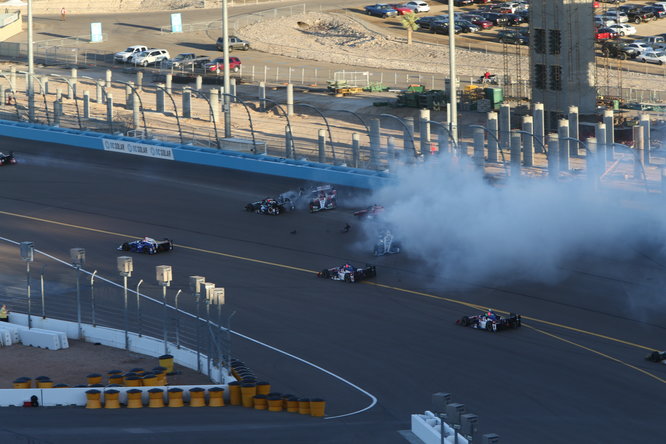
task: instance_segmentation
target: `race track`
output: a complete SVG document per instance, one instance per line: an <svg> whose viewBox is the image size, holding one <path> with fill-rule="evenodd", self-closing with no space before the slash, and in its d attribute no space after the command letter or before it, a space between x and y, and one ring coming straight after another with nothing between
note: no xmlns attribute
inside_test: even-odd
<svg viewBox="0 0 666 444"><path fill-rule="evenodd" d="M118 282L115 247L129 237L171 237L178 247L168 255L135 258L134 280L154 281L154 265L166 264L174 266L174 288L187 288L189 275L201 275L226 289L225 314L235 311L233 330L297 356L346 380L379 400L366 412L323 421L290 417L280 420L250 411L242 419L208 412L150 413L140 419L141 427L159 433L161 442L176 442L181 432L207 443L221 431L234 442L406 442L397 432L409 428L409 415L430 409L431 393L446 391L480 418L480 433L498 433L508 443L658 442L666 404L666 367L643 360L651 349L666 349L666 314L662 296L666 258L651 246L628 255L618 238L617 255L579 257L566 263L567 277L553 284L526 283L494 286L461 281L446 291L436 284L431 271L405 253L377 259L358 247L362 233L350 210L371 204L363 190L341 190L340 203L354 201L357 205L317 214L300 211L272 217L243 212L244 203L303 185L293 180L67 147L4 139L0 151L15 150L20 165L0 168L0 237L34 241L37 248L67 261L69 247L86 247L88 268ZM235 337L233 352L282 393L302 393L327 399L327 416L347 415L372 405L373 397L319 369L251 341ZM136 442L139 436L120 425L138 421L133 412L117 411L95 426L95 412L86 412L86 430L82 435L70 410L39 412L44 430L34 430L17 414L12 426L47 442L82 442L100 432L112 442ZM453 322L463 315L478 312L471 306L490 307L503 312L522 313L524 328L494 334L460 327ZM377 264L378 276L371 281L353 285L315 278L315 271L345 262ZM15 271L17 281L25 279L24 270L20 265L2 267L3 276ZM346 222L353 226L349 233L340 233Z"/></svg>

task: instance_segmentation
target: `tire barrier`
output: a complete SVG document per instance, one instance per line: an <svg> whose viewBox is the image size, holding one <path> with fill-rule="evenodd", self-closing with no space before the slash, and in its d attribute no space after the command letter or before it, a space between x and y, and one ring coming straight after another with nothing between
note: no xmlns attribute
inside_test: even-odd
<svg viewBox="0 0 666 444"><path fill-rule="evenodd" d="M267 408L267 396L265 395L256 395L252 397L254 408L256 410L266 410Z"/></svg>
<svg viewBox="0 0 666 444"><path fill-rule="evenodd" d="M124 378L124 385L128 387L138 387L142 386L142 381L141 377L137 376L130 376Z"/></svg>
<svg viewBox="0 0 666 444"><path fill-rule="evenodd" d="M32 384L32 379L27 377L22 377L15 379L13 383L13 388L22 389L27 388L31 388Z"/></svg>
<svg viewBox="0 0 666 444"><path fill-rule="evenodd" d="M298 398L294 396L291 397L287 399L287 411L290 413L298 413L299 411L299 405Z"/></svg>
<svg viewBox="0 0 666 444"><path fill-rule="evenodd" d="M310 412L311 416L318 417L324 417L325 415L325 401L322 399L315 398L310 400Z"/></svg>
<svg viewBox="0 0 666 444"><path fill-rule="evenodd" d="M132 389L127 391L127 408L142 408L143 406L142 395L142 391L138 389Z"/></svg>
<svg viewBox="0 0 666 444"><path fill-rule="evenodd" d="M283 402L280 394L268 394L267 397L268 407L268 411L275 412L281 412L283 409Z"/></svg>
<svg viewBox="0 0 666 444"><path fill-rule="evenodd" d="M256 384L257 390L257 394L265 395L269 395L271 387L270 383L262 381L263 382L257 382Z"/></svg>
<svg viewBox="0 0 666 444"><path fill-rule="evenodd" d="M87 400L85 409L98 409L102 407L100 399L101 397L101 391L96 389L86 390L86 398Z"/></svg>
<svg viewBox="0 0 666 444"><path fill-rule="evenodd" d="M144 386L155 386L159 385L158 382L158 377L153 373L149 372L149 373L144 374L141 379L143 387Z"/></svg>
<svg viewBox="0 0 666 444"><path fill-rule="evenodd" d="M37 381L37 388L53 388L54 384L50 379L44 379Z"/></svg>
<svg viewBox="0 0 666 444"><path fill-rule="evenodd" d="M119 400L120 391L113 389L104 391L104 409L117 409L121 407Z"/></svg>
<svg viewBox="0 0 666 444"><path fill-rule="evenodd" d="M129 371L131 373L133 373L138 376L142 376L147 372L142 368L134 368Z"/></svg>
<svg viewBox="0 0 666 444"><path fill-rule="evenodd" d="M63 383L58 383L60 384L56 384L52 387L55 388L69 388L69 386L68 385Z"/></svg>
<svg viewBox="0 0 666 444"><path fill-rule="evenodd" d="M149 390L148 389L149 397L149 401L148 408L161 408L165 407L164 400L164 389L154 388Z"/></svg>
<svg viewBox="0 0 666 444"><path fill-rule="evenodd" d="M235 406L241 405L242 401L240 382L235 381L228 384L229 392L230 405Z"/></svg>
<svg viewBox="0 0 666 444"><path fill-rule="evenodd" d="M256 394L256 385L253 383L242 383L241 386L241 393L242 403L243 407L249 408L253 408L253 398Z"/></svg>
<svg viewBox="0 0 666 444"><path fill-rule="evenodd" d="M189 402L190 407L206 407L205 398L205 389L198 387L196 387L189 390L190 398L190 404Z"/></svg>
<svg viewBox="0 0 666 444"><path fill-rule="evenodd" d="M209 396L209 400L208 407L220 407L225 406L224 399L224 388L220 387L214 387L208 390Z"/></svg>
<svg viewBox="0 0 666 444"><path fill-rule="evenodd" d="M92 373L87 376L87 383L90 387L91 386L95 384L101 384L102 382L102 375L97 373Z"/></svg>
<svg viewBox="0 0 666 444"><path fill-rule="evenodd" d="M167 384L167 380L166 367L159 366L152 369L152 373L154 373L157 378L157 385L160 386L166 386Z"/></svg>
<svg viewBox="0 0 666 444"><path fill-rule="evenodd" d="M35 384L36 387L40 388L39 385L40 382L50 380L50 377L46 376L36 376L38 377L34 378Z"/></svg>
<svg viewBox="0 0 666 444"><path fill-rule="evenodd" d="M302 398L298 399L298 413L304 415L309 415L310 413L310 400L306 398Z"/></svg>
<svg viewBox="0 0 666 444"><path fill-rule="evenodd" d="M168 390L168 407L172 407L175 408L180 407L184 407L183 396L183 389L179 388L172 388Z"/></svg>
<svg viewBox="0 0 666 444"><path fill-rule="evenodd" d="M174 372L174 358L172 355L166 354L158 357L160 366L165 368L166 372L166 374L173 374Z"/></svg>
<svg viewBox="0 0 666 444"><path fill-rule="evenodd" d="M121 385L125 382L124 381L122 374L113 374L108 377L109 384L117 384Z"/></svg>

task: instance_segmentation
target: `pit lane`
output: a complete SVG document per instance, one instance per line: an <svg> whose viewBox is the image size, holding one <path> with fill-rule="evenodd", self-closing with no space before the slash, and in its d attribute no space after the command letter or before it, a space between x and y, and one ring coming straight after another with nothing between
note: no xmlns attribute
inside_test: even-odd
<svg viewBox="0 0 666 444"><path fill-rule="evenodd" d="M664 367L642 361L647 348L657 348L665 343L663 308L650 295L635 296L638 290L659 288L665 259L649 249L633 259L619 257L582 257L567 265L572 275L557 285L526 284L496 287L460 282L457 290L445 292L427 283L433 281L421 264L411 262L406 254L377 259L379 275L372 283L353 285L315 279L313 271L345 261L365 263L371 256L352 248L360 232L347 209L312 215L302 211L273 218L243 212L246 202L300 185L290 180L44 144L3 140L1 151L15 150L21 164L1 170L0 219L4 237L35 241L36 247L65 258L70 247L83 246L100 274L114 278L118 239L113 233L172 237L180 247L167 256L135 257L135 278L153 281L153 265L172 264L177 287L187 287L187 276L198 274L227 288L227 309L237 311L233 329L285 350L350 380L379 398L378 405L366 413L331 422L339 424L304 428L294 424L311 442L403 442L395 431L408 428L409 414L428 409L431 392L448 391L471 412L479 414L482 433L496 432L507 442L623 442L623 438L606 424L626 422L633 438L651 440L658 432L664 398ZM367 397L323 373L251 342L236 340L234 352L282 392L306 393L329 400L328 415L351 413L368 404ZM476 306L523 313L528 328L495 335L455 326L453 321ZM644 298L645 310L628 311L627 295ZM10 212L73 225L65 226L11 216ZM348 234L339 233L347 221L354 226ZM165 420L157 417L148 420L152 428ZM341 203L345 195L364 193L342 190ZM124 437L128 432L120 429L110 432ZM18 267L15 278L25 278Z"/></svg>

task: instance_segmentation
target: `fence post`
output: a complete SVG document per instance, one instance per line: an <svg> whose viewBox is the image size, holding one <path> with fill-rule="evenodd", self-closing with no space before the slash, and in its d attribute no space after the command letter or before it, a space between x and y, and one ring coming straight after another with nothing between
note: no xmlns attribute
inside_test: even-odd
<svg viewBox="0 0 666 444"><path fill-rule="evenodd" d="M158 88L156 88L156 111L159 113L164 113L165 111L165 93L163 89L161 88L164 88L164 84L157 84Z"/></svg>
<svg viewBox="0 0 666 444"><path fill-rule="evenodd" d="M202 89L202 77L201 75L197 75L195 81L195 88L198 92L199 91Z"/></svg>
<svg viewBox="0 0 666 444"><path fill-rule="evenodd" d="M605 143L606 139L606 125L601 122L596 124L595 132L595 136L597 145L597 160L600 175L605 171L605 164L607 156Z"/></svg>
<svg viewBox="0 0 666 444"><path fill-rule="evenodd" d="M294 105L293 88L293 84L289 83L287 86L287 113L290 118L293 114Z"/></svg>
<svg viewBox="0 0 666 444"><path fill-rule="evenodd" d="M474 146L473 151L473 161L476 166L482 168L484 164L484 148L485 136L483 128L474 128L473 135Z"/></svg>
<svg viewBox="0 0 666 444"><path fill-rule="evenodd" d="M548 168L549 176L554 179L557 179L559 175L559 148L560 144L558 138L559 140L557 133L551 133L548 137Z"/></svg>
<svg viewBox="0 0 666 444"><path fill-rule="evenodd" d="M352 167L357 168L359 167L360 149L360 137L358 133L352 133Z"/></svg>
<svg viewBox="0 0 666 444"><path fill-rule="evenodd" d="M138 97L134 97L136 93L132 90L131 95L132 112L133 122L133 129L137 130L140 126L139 115L139 105L140 103ZM145 137L148 135L146 134L143 136Z"/></svg>
<svg viewBox="0 0 666 444"><path fill-rule="evenodd" d="M395 141L393 136L388 136L387 139L387 161L389 165L389 169L392 162L395 158Z"/></svg>
<svg viewBox="0 0 666 444"><path fill-rule="evenodd" d="M108 122L110 126L112 126L114 117L113 102L113 95L109 92L106 97L107 97L106 103L107 107L107 122Z"/></svg>
<svg viewBox="0 0 666 444"><path fill-rule="evenodd" d="M58 101L62 99L62 89L60 88L56 88L56 94L55 101Z"/></svg>
<svg viewBox="0 0 666 444"><path fill-rule="evenodd" d="M292 135L290 131L289 125L285 125L285 158L290 159L294 158L295 153L292 152Z"/></svg>
<svg viewBox="0 0 666 444"><path fill-rule="evenodd" d="M534 127L534 132L535 138L541 143L537 143L535 148L537 153L543 153L543 145L546 143L545 138L545 132L544 109L544 103L534 103L533 107Z"/></svg>
<svg viewBox="0 0 666 444"><path fill-rule="evenodd" d="M259 97L259 102L260 100L259 109L262 112L266 111L265 110L266 101L265 103L266 93L266 89L265 82L260 82L259 85L259 91L258 89Z"/></svg>
<svg viewBox="0 0 666 444"><path fill-rule="evenodd" d="M405 126L406 126L403 130L403 153L410 149L413 149L412 142L414 139L415 126L414 122L414 118L410 116L404 118Z"/></svg>
<svg viewBox="0 0 666 444"><path fill-rule="evenodd" d="M642 133L644 148L644 157L643 161L644 165L649 165L651 161L650 158L650 141L651 135L650 122L649 115L641 114L640 117L640 125L642 129Z"/></svg>
<svg viewBox="0 0 666 444"><path fill-rule="evenodd" d="M560 138L559 155L559 172L565 171L569 171L570 167L569 161L570 157L569 150L569 140L562 140L569 137L569 127L568 120L564 119L560 119L558 123L558 135L561 139Z"/></svg>
<svg viewBox="0 0 666 444"><path fill-rule="evenodd" d="M521 134L516 131L511 131L510 146L511 151L510 153L511 165L511 169L510 167L512 177L520 177L521 173Z"/></svg>
<svg viewBox="0 0 666 444"><path fill-rule="evenodd" d="M17 91L16 76L16 67L12 65L11 67L10 65L10 86L15 94L19 91Z"/></svg>
<svg viewBox="0 0 666 444"><path fill-rule="evenodd" d="M109 69L107 69L105 73L105 77L106 85L110 87L111 86L112 76L112 71Z"/></svg>
<svg viewBox="0 0 666 444"><path fill-rule="evenodd" d="M168 93L171 94L172 92L172 79L173 77L171 73L167 73L165 79L165 87Z"/></svg>
<svg viewBox="0 0 666 444"><path fill-rule="evenodd" d="M321 163L325 163L326 161L325 146L326 140L325 136L325 132L323 129L319 129L318 132L318 161Z"/></svg>
<svg viewBox="0 0 666 444"><path fill-rule="evenodd" d="M133 103L134 99L133 95L133 91L130 85L128 84L129 85L125 85L125 108L129 110L133 108Z"/></svg>
<svg viewBox="0 0 666 444"><path fill-rule="evenodd" d="M191 113L191 92L189 87L185 87L182 91L182 116L185 118L191 118L192 114Z"/></svg>
<svg viewBox="0 0 666 444"><path fill-rule="evenodd" d="M429 147L430 149L430 125L428 122L430 119L430 109L420 109L419 126L420 136L419 134L420 148L421 154L424 156L430 154Z"/></svg>
<svg viewBox="0 0 666 444"><path fill-rule="evenodd" d="M606 138L605 142L606 146L606 161L614 161L614 114L612 110L605 110L603 114L603 122L606 126Z"/></svg>
<svg viewBox="0 0 666 444"><path fill-rule="evenodd" d="M60 125L62 109L62 104L61 99L54 101L53 106L54 122L54 126L58 126Z"/></svg>
<svg viewBox="0 0 666 444"><path fill-rule="evenodd" d="M95 97L96 104L97 103L103 103L102 84L101 80L100 82L96 82Z"/></svg>
<svg viewBox="0 0 666 444"><path fill-rule="evenodd" d="M489 135L487 144L488 146L488 162L497 163L498 161L498 146L496 136L497 138L498 122L498 116L496 112L488 112L487 117L487 128Z"/></svg>
<svg viewBox="0 0 666 444"><path fill-rule="evenodd" d="M77 68L71 68L70 81L68 84L68 98L72 99L76 98L77 90L76 92L77 86L78 71Z"/></svg>
<svg viewBox="0 0 666 444"><path fill-rule="evenodd" d="M524 164L527 168L533 166L533 159L534 149L533 136L524 136L523 139L523 152ZM528 115L524 116L523 115L522 130L528 133L533 134L533 117Z"/></svg>
<svg viewBox="0 0 666 444"><path fill-rule="evenodd" d="M142 91L143 78L144 74L143 71L137 71L136 76L136 87L137 91Z"/></svg>
<svg viewBox="0 0 666 444"><path fill-rule="evenodd" d="M85 90L83 94L83 118L86 119L90 119L90 96L89 91Z"/></svg>
<svg viewBox="0 0 666 444"><path fill-rule="evenodd" d="M568 118L569 136L576 139L580 139L579 134L579 108L573 105L568 107ZM575 157L579 156L579 143L575 141L571 140L569 143L569 155Z"/></svg>
<svg viewBox="0 0 666 444"><path fill-rule="evenodd" d="M237 90L236 85L236 78L232 77L230 79L230 89L229 94L231 94L231 97L229 97L230 101L230 103L235 103L236 101L236 94Z"/></svg>
<svg viewBox="0 0 666 444"><path fill-rule="evenodd" d="M380 119L374 118L370 120L370 162L371 168L378 168L378 154L381 147L381 141L380 137L381 129L381 124Z"/></svg>

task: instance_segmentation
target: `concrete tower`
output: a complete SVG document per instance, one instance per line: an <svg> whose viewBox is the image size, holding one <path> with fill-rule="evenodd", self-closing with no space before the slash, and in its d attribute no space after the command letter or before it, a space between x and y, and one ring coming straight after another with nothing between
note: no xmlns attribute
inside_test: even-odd
<svg viewBox="0 0 666 444"><path fill-rule="evenodd" d="M556 127L556 120L559 115L567 113L570 106L577 106L581 114L591 114L595 112L596 104L596 91L593 80L595 59L593 25L594 12L591 0L531 0L530 5L530 71L532 82L532 101L544 103L547 125L551 128Z"/></svg>

